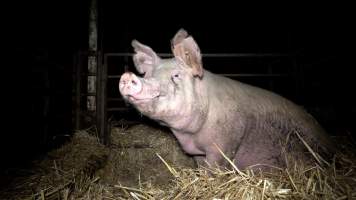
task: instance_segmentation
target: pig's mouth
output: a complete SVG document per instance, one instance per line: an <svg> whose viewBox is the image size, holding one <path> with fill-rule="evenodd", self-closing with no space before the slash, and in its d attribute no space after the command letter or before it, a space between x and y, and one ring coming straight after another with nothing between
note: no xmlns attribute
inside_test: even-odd
<svg viewBox="0 0 356 200"><path fill-rule="evenodd" d="M146 97L146 98L131 96L133 95L128 95L127 97L131 103L132 102L134 104L142 104L147 103L154 100L155 99L159 97L159 95L154 97Z"/></svg>
<svg viewBox="0 0 356 200"><path fill-rule="evenodd" d="M126 99L128 99L130 103L137 105L142 105L146 104L151 103L158 100L158 99L162 97L162 95L157 91L158 92L149 93L149 95L142 94L145 93L141 91L138 93L134 94L126 95Z"/></svg>

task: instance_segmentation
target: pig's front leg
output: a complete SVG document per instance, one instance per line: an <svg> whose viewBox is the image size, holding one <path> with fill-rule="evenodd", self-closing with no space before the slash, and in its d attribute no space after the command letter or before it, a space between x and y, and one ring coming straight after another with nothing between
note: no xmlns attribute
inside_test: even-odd
<svg viewBox="0 0 356 200"><path fill-rule="evenodd" d="M210 165L211 167L230 168L232 168L231 167L228 161L223 155L217 148L214 144L207 152L206 155L206 160ZM232 150L227 148L223 148L219 146L219 147L224 154L224 155L230 159L234 157L235 152Z"/></svg>
<svg viewBox="0 0 356 200"><path fill-rule="evenodd" d="M193 157L195 161L197 166L200 167L206 167L208 166L206 160L206 156L204 155L197 155L199 156L195 156Z"/></svg>
<svg viewBox="0 0 356 200"><path fill-rule="evenodd" d="M219 151L215 145L213 145L208 149L207 150L206 155L194 156L196 163L199 167L216 168L231 168L231 166L228 161ZM235 151L231 149L225 148L223 148L219 146L219 147L226 157L227 156L232 162L232 157L233 159L235 155Z"/></svg>

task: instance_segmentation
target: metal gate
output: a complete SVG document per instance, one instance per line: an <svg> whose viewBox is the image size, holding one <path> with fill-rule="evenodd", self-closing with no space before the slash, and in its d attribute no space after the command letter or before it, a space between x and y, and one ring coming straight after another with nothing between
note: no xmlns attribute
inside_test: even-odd
<svg viewBox="0 0 356 200"><path fill-rule="evenodd" d="M109 120L117 121L121 119L123 123L130 123L144 120L144 118L122 99L119 92L118 85L121 74L127 71L136 72L132 60L132 53L113 53L97 54L98 61L96 94L88 93L86 86L87 76L92 76L86 71L88 52L81 52L75 57L74 86L75 93L73 115L74 113L74 128L79 129L93 125L97 128L98 134L102 142L106 144L110 143L108 130L110 125ZM299 97L298 92L302 82L299 75L301 73L296 64L294 56L283 54L252 54L230 53L213 53L209 54L203 54L203 67L211 72L270 90L296 100ZM88 113L85 106L86 96L96 96L96 111L93 113ZM160 53L159 56L163 58L174 56L169 53Z"/></svg>

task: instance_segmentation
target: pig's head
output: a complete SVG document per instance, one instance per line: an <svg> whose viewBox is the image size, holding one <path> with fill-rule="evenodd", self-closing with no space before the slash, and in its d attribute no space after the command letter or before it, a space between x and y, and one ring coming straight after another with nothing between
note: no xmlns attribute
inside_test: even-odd
<svg viewBox="0 0 356 200"><path fill-rule="evenodd" d="M197 101L201 98L199 94L199 86L204 74L200 49L192 37L188 35L186 31L182 29L179 30L171 41L171 48L175 58L165 59L161 58L149 47L135 40L131 42L135 52L133 59L137 71L143 76L141 77L129 72L124 73L121 77L119 85L120 92L124 99L133 105L143 114L171 127L182 128L193 120L193 113L201 110L202 104Z"/></svg>

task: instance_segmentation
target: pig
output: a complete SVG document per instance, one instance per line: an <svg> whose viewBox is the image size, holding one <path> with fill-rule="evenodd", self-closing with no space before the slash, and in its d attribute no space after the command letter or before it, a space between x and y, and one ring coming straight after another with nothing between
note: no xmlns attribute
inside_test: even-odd
<svg viewBox="0 0 356 200"><path fill-rule="evenodd" d="M206 166L227 167L231 165L219 150L223 152L225 156L231 160L238 169L260 169L265 170L268 166L283 167L287 165L282 146L283 142L289 141L286 149L290 152L294 152L303 158L310 156L306 153L300 154L306 150L306 143L312 150L321 155L331 156L334 151L334 146L328 135L315 119L301 107L289 100L273 92L213 73L203 68L201 51L193 37L183 29L179 29L171 41L171 47L174 57L162 59L149 47L134 39L131 44L134 50L133 61L138 73L143 76L138 76L131 72L122 73L119 83L119 89L124 100L133 105L138 111L170 129L185 152L193 157L199 166Z"/></svg>

